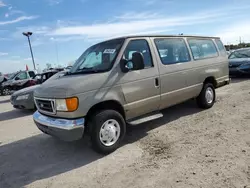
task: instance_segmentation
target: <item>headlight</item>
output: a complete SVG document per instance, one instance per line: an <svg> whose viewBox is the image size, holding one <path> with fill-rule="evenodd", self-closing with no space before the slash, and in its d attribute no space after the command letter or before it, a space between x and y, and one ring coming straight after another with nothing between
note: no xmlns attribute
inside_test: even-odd
<svg viewBox="0 0 250 188"><path fill-rule="evenodd" d="M76 110L77 110L78 106L78 98L76 97L72 97L74 98L60 99L56 99L56 109L57 111L72 112Z"/></svg>
<svg viewBox="0 0 250 188"><path fill-rule="evenodd" d="M249 69L250 68L250 64L248 63L243 63L245 64L241 64L238 68L239 69Z"/></svg>
<svg viewBox="0 0 250 188"><path fill-rule="evenodd" d="M22 95L17 97L16 100L27 100L29 98L29 94L25 94L27 95Z"/></svg>

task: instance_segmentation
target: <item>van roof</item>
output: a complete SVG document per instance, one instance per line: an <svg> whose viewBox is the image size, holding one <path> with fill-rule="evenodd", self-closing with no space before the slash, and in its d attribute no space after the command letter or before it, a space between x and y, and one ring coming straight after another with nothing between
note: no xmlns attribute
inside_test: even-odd
<svg viewBox="0 0 250 188"><path fill-rule="evenodd" d="M133 38L148 37L159 37L157 38L166 37L180 37L195 38L205 38L216 39L220 39L220 37L205 36L191 35L126 35L128 36L124 36L112 38L105 40L99 43L110 41L112 40L123 39Z"/></svg>
<svg viewBox="0 0 250 188"><path fill-rule="evenodd" d="M125 39L132 38L147 37L160 37L158 38L163 37L181 37L196 38L209 38L216 39L220 39L220 37L205 36L189 35L126 35L128 36L124 36L115 38L111 38L105 41L107 41L117 39Z"/></svg>
<svg viewBox="0 0 250 188"><path fill-rule="evenodd" d="M118 37L121 38L129 38L144 37L190 37L205 38L214 38L218 39L221 37L206 36L190 35L126 35L128 36Z"/></svg>

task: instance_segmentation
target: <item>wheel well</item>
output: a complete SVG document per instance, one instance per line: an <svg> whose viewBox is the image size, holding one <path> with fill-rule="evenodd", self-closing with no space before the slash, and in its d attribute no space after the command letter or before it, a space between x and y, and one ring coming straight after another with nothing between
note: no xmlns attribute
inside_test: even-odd
<svg viewBox="0 0 250 188"><path fill-rule="evenodd" d="M88 122L91 117L91 115L92 115L98 111L106 109L110 109L115 110L121 114L124 118L125 120L125 112L122 106L119 102L112 100L108 101L105 101L97 104L92 107L91 107L86 116L86 124L88 124Z"/></svg>
<svg viewBox="0 0 250 188"><path fill-rule="evenodd" d="M205 79L204 84L206 83L210 83L213 84L214 88L216 88L217 84L216 79L213 77L209 77Z"/></svg>

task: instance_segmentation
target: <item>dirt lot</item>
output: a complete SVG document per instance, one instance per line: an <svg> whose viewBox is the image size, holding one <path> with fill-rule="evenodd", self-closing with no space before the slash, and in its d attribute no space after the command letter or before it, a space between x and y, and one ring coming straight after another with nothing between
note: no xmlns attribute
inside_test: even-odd
<svg viewBox="0 0 250 188"><path fill-rule="evenodd" d="M0 97L0 188L15 187L51 187L55 188L62 187L90 187L127 188L146 187L187 188L191 187L216 188L234 187L241 188L250 188L250 80L234 80L230 85L217 90L217 102L211 110L202 111L197 108L193 100L166 110L164 118L129 129L127 136L122 147L115 152L107 156L101 156L91 150L87 139L73 143L64 143L41 133L35 126L32 120L32 113L13 110L7 97Z"/></svg>

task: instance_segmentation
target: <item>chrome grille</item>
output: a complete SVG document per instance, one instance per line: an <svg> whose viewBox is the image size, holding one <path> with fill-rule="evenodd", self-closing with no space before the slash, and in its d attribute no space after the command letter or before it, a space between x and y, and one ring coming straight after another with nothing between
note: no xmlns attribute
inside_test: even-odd
<svg viewBox="0 0 250 188"><path fill-rule="evenodd" d="M51 114L55 114L56 110L55 112L55 100L51 99L37 98L35 98L35 102L38 110L42 112Z"/></svg>

